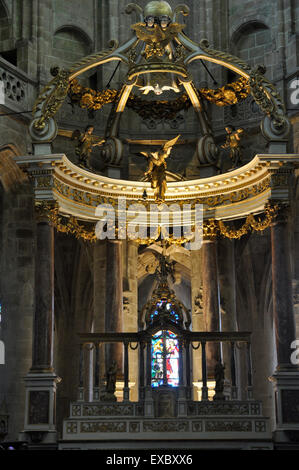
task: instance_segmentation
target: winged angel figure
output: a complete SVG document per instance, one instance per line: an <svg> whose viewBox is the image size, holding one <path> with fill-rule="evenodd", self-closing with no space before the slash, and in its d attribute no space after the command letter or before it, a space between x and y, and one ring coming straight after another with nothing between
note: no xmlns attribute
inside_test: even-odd
<svg viewBox="0 0 299 470"><path fill-rule="evenodd" d="M170 154L172 148L179 139L180 135L170 140L163 145L158 151L154 152L139 152L144 156L145 156L149 159L148 168L144 175L146 177L150 180L151 186L154 190L154 194L156 202L163 202L165 198L166 186L167 188L166 179L166 170L167 166L165 161Z"/></svg>
<svg viewBox="0 0 299 470"><path fill-rule="evenodd" d="M82 134L79 130L75 130L72 135L72 140L77 140L78 142L77 146L75 151L79 158L79 164L84 167L90 168L90 158L92 151L92 147L102 145L105 141L105 139L99 139L93 136L94 127L92 125L88 125Z"/></svg>

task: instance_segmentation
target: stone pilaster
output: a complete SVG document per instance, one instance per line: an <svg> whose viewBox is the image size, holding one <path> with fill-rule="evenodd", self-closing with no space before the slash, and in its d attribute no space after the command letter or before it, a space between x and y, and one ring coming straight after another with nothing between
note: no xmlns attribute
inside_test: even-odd
<svg viewBox="0 0 299 470"><path fill-rule="evenodd" d="M298 441L299 429L299 369L297 364L292 359L292 354L294 351L292 344L296 336L295 322L293 308L292 283L289 244L288 213L288 208L284 207L280 207L278 214L271 226L272 260L273 309L276 341L277 361L277 366L276 371L270 379L274 384L274 388L276 399L276 426L274 436L278 442L285 442L295 437Z"/></svg>
<svg viewBox="0 0 299 470"><path fill-rule="evenodd" d="M132 240L123 241L123 277L124 281L123 288L123 331L132 332L136 332L138 329L138 271L137 267L138 261L138 244ZM138 400L138 349L134 350L129 346L128 357L129 355L129 370L130 396L131 400Z"/></svg>
<svg viewBox="0 0 299 470"><path fill-rule="evenodd" d="M49 215L53 204L49 202L42 202L36 205L36 220L37 224L36 231L35 296L35 308L33 326L33 341L32 366L25 379L26 387L25 416L25 425L21 437L29 440L32 445L37 444L53 445L57 442L56 423L56 385L59 379L54 372L53 363L53 339L54 317L54 234Z"/></svg>
<svg viewBox="0 0 299 470"><path fill-rule="evenodd" d="M122 242L117 240L107 240L106 263L106 290L105 313L105 326L106 332L119 332L123 331L123 280L122 257ZM112 360L116 360L118 365L118 371L122 373L123 367L123 347L121 343L107 345L106 354L107 352L106 363L107 368L112 361Z"/></svg>
<svg viewBox="0 0 299 470"><path fill-rule="evenodd" d="M32 366L31 371L53 372L53 339L54 317L54 229L49 220L47 211L52 207L48 204L41 204L36 207L36 256L35 279L35 302L33 349Z"/></svg>
<svg viewBox="0 0 299 470"><path fill-rule="evenodd" d="M217 224L213 221L207 221L204 226L204 238L202 248L203 298L203 309L205 317L206 327L206 331L210 332L215 331L220 331L220 316L219 293L218 265L217 260ZM207 343L206 354L207 358L208 378L214 378L214 369L217 363L221 361L221 356L220 345L215 343Z"/></svg>
<svg viewBox="0 0 299 470"><path fill-rule="evenodd" d="M236 306L236 284L235 261L235 240L223 239L218 240L218 265L219 279L220 301L221 329L224 332L237 331ZM237 398L237 387L234 385L230 390L230 385L232 381L235 382L231 374L231 363L232 359L231 348L231 343L223 343L223 362L225 366L225 391L234 398ZM234 361L239 358L234 357ZM238 350L234 349L237 354ZM237 382L240 382L239 377Z"/></svg>
<svg viewBox="0 0 299 470"><path fill-rule="evenodd" d="M295 323L293 307L292 284L289 244L288 215L288 208L280 208L278 215L271 225L272 261L272 277L273 299L273 308L276 339L277 361L277 370L293 369L294 365L291 362L291 343L295 340L296 336Z"/></svg>

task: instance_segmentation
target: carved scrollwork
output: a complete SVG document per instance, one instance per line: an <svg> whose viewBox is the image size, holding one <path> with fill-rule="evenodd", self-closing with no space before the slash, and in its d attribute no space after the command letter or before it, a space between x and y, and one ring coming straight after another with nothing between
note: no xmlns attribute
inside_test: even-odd
<svg viewBox="0 0 299 470"><path fill-rule="evenodd" d="M264 66L259 66L250 73L249 84L251 89L251 93L258 105L270 120L263 123L262 130L265 137L269 140L276 136L282 136L284 137L288 135L290 128L289 123L285 115L285 107L278 92L272 83L264 76L265 70Z"/></svg>
<svg viewBox="0 0 299 470"><path fill-rule="evenodd" d="M126 14L132 14L134 11L141 22L143 21L143 12L142 8L138 5L134 3L130 3L126 6L125 10Z"/></svg>
<svg viewBox="0 0 299 470"><path fill-rule="evenodd" d="M174 9L174 15L173 20L174 22L177 20L178 16L180 13L184 16L188 16L190 13L190 8L185 4L178 4Z"/></svg>
<svg viewBox="0 0 299 470"><path fill-rule="evenodd" d="M60 70L57 68L53 68L52 73L56 75L42 91L34 105L33 112L34 118L30 126L30 133L34 140L49 141L53 140L57 134L57 127L53 118L66 98L69 86L69 78L70 72L66 70Z"/></svg>

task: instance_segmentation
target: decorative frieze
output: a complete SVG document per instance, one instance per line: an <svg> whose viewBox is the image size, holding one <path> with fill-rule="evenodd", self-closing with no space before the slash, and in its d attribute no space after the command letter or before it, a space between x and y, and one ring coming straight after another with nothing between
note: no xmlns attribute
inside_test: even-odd
<svg viewBox="0 0 299 470"><path fill-rule="evenodd" d="M140 422L130 422L129 425L129 432L136 433L136 432L140 432Z"/></svg>
<svg viewBox="0 0 299 470"><path fill-rule="evenodd" d="M266 425L266 421L264 420L259 420L255 421L255 432L266 432L267 427Z"/></svg>
<svg viewBox="0 0 299 470"><path fill-rule="evenodd" d="M102 421L94 421L92 422L81 422L80 425L80 432L83 433L99 433L97 432L103 433L126 432L126 422L124 421L120 422Z"/></svg>
<svg viewBox="0 0 299 470"><path fill-rule="evenodd" d="M227 402L219 403L221 402L215 403L202 403L198 404L197 408L193 414L204 415L250 415L249 404L247 403L238 403L230 402L232 403Z"/></svg>
<svg viewBox="0 0 299 470"><path fill-rule="evenodd" d="M77 422L68 422L66 428L67 435L68 434L76 434L78 430L78 427Z"/></svg>
<svg viewBox="0 0 299 470"><path fill-rule="evenodd" d="M81 416L81 405L72 405L71 410L71 416Z"/></svg>
<svg viewBox="0 0 299 470"><path fill-rule="evenodd" d="M187 421L176 421L178 420L166 421L159 420L155 421L144 421L143 424L143 431L146 432L188 432L189 430L189 422Z"/></svg>
<svg viewBox="0 0 299 470"><path fill-rule="evenodd" d="M205 431L208 432L252 432L252 421L246 420L248 421L234 420L210 420L205 422Z"/></svg>
<svg viewBox="0 0 299 470"><path fill-rule="evenodd" d="M134 415L134 409L133 405L111 404L107 405L83 405L83 416L130 416Z"/></svg>
<svg viewBox="0 0 299 470"><path fill-rule="evenodd" d="M196 421L192 422L192 431L195 432L202 432L203 428L203 426L202 421Z"/></svg>

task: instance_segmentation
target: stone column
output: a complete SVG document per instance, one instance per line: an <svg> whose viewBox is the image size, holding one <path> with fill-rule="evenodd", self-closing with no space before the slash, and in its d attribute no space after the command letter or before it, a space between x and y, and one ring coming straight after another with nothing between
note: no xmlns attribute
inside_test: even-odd
<svg viewBox="0 0 299 470"><path fill-rule="evenodd" d="M33 326L33 343L32 366L25 379L26 385L25 423L24 432L32 444L55 444L57 439L56 426L56 384L59 379L54 373L53 362L53 337L54 315L54 233L49 218L49 212L54 205L47 202L42 202L36 206L37 225L36 229L35 296L35 308Z"/></svg>
<svg viewBox="0 0 299 470"><path fill-rule="evenodd" d="M124 240L122 244L123 246L123 330L127 332L134 332L138 331L138 261L138 244L132 240ZM138 350L133 350L130 346L129 351L129 367L130 397L132 401L138 400Z"/></svg>
<svg viewBox="0 0 299 470"><path fill-rule="evenodd" d="M276 428L274 434L274 439L279 442L285 442L290 439L289 434L285 431L299 432L299 369L296 361L292 361L292 353L297 351L291 347L296 336L295 323L293 308L292 283L289 244L288 209L282 207L271 226L272 258L272 277L273 299L273 308L277 356L277 367L275 372L270 379L274 384L274 389L276 397Z"/></svg>
<svg viewBox="0 0 299 470"><path fill-rule="evenodd" d="M35 309L33 331L33 341L32 372L53 372L53 339L54 317L54 229L49 222L45 207L38 208L37 216L36 235L36 256L35 279Z"/></svg>
<svg viewBox="0 0 299 470"><path fill-rule="evenodd" d="M219 279L220 301L221 327L221 331L226 332L237 331L236 304L236 284L235 261L235 241L230 239L225 238L218 241L218 265ZM230 366L232 358L231 343L222 343L223 361L225 368L225 393L234 398L237 398L237 392L236 383L240 383L239 376L237 381L231 374L231 368ZM239 351L234 348L235 352ZM236 370L240 370L239 366Z"/></svg>
<svg viewBox="0 0 299 470"><path fill-rule="evenodd" d="M217 254L216 223L213 221L209 221L204 228L204 238L202 248L203 297L203 309L205 317L206 327L206 332L220 331L220 319L219 296L219 284L218 275ZM214 369L217 363L221 361L221 351L219 343L207 343L206 351L208 378L214 378Z"/></svg>
<svg viewBox="0 0 299 470"><path fill-rule="evenodd" d="M288 211L286 208L281 208L278 215L275 219L271 226L272 260L272 274L273 306L274 320L276 339L277 361L277 370L289 369L294 367L290 360L292 351L291 344L296 339L295 321L293 307L292 282L289 245Z"/></svg>
<svg viewBox="0 0 299 470"><path fill-rule="evenodd" d="M106 263L106 291L105 314L105 326L106 332L123 332L123 279L122 256L122 242L117 240L107 240ZM118 365L118 370L123 372L123 347L122 343L115 343L107 346L106 366L109 366L112 360L116 360Z"/></svg>

